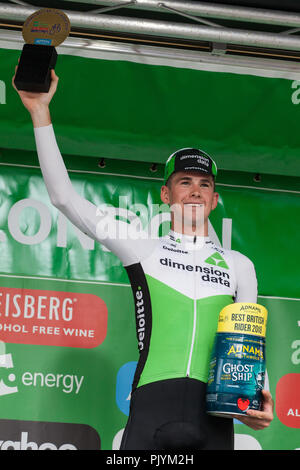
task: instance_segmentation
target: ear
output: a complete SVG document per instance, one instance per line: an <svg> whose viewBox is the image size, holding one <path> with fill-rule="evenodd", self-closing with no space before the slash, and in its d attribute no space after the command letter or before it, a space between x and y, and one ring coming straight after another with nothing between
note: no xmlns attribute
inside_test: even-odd
<svg viewBox="0 0 300 470"><path fill-rule="evenodd" d="M212 210L214 210L217 206L219 197L219 193L215 192L214 193L212 204Z"/></svg>
<svg viewBox="0 0 300 470"><path fill-rule="evenodd" d="M163 203L168 204L170 203L169 188L165 185L164 184L161 188L161 199Z"/></svg>

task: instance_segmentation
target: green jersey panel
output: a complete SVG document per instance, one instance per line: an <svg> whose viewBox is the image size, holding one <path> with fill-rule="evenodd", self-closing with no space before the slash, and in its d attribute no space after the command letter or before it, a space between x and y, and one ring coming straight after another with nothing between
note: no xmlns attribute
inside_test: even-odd
<svg viewBox="0 0 300 470"><path fill-rule="evenodd" d="M225 295L218 295L202 299L192 299L180 293L172 288L148 275L146 275L151 300L152 312L152 328L147 360L139 381L139 386L158 380L172 378L188 376L206 382L207 378L210 354L217 326L219 312L226 305L232 302L232 297Z"/></svg>

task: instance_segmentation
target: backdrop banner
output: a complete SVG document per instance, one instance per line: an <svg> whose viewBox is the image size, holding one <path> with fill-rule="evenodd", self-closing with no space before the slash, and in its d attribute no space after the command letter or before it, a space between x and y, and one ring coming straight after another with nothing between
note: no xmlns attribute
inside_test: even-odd
<svg viewBox="0 0 300 470"><path fill-rule="evenodd" d="M75 189L82 195L97 205L105 203L123 207L137 214L143 227L153 226L160 233L168 227L169 214L159 201L163 170L162 162L178 148L192 146L205 150L216 160L219 169L216 189L220 194L219 204L210 217L209 234L218 245L240 251L255 263L259 289L258 302L269 310L266 343L267 384L275 401L275 418L268 429L257 432L235 420L235 449L287 450L300 448L300 322L299 257L300 189L299 138L300 78L272 75L271 69L255 74L255 66L240 67L240 74L223 64L210 69L203 59L190 63L186 59L182 67L162 63L156 55L143 56L139 50L133 50L123 60L108 51L93 57L92 48L85 47L84 51L74 48L60 51L56 71L61 80L51 106L51 113L58 142ZM138 357L133 298L127 274L116 256L77 230L50 202L39 168L30 118L10 82L22 47L21 42L0 40L0 396L0 449L118 449L129 410L131 385Z"/></svg>
<svg viewBox="0 0 300 470"><path fill-rule="evenodd" d="M2 164L0 178L1 197L0 218L1 222L0 241L1 268L0 283L0 404L0 449L118 449L129 411L130 389L138 355L135 331L133 298L126 272L117 257L80 232L51 205L39 168L30 165ZM235 420L235 445L237 449L299 449L300 408L299 395L300 380L299 297L299 233L297 219L300 208L299 192L282 188L284 181L279 177L277 189L274 182L261 188L254 184L241 184L241 176L232 174L230 183L220 176L216 189L220 194L219 204L211 215L209 228L210 236L220 245L240 251L251 259L256 267L259 289L258 302L269 310L266 353L267 381L276 405L275 418L268 429L256 432ZM122 174L105 174L81 171L69 171L72 183L80 194L97 204L106 203L118 206L120 196L127 196L127 209L138 214L144 229L150 223L156 224L162 209L159 192L162 181L158 178L149 179ZM148 208L148 212L141 214L141 204ZM170 216L165 212L163 226Z"/></svg>
<svg viewBox="0 0 300 470"><path fill-rule="evenodd" d="M218 167L227 170L295 176L300 176L299 153L300 72L298 80L229 73L230 67L220 66L218 72L193 70L188 62L185 68L115 60L86 58L59 53L58 61L55 69L59 79L59 85L51 106L51 113L55 126L59 145L63 154L100 157L141 162L163 163L167 156L179 148L190 146L200 147L217 159ZM20 99L10 83L20 55L18 50L0 49L0 148L36 150L28 113L20 103ZM133 60L142 60L137 51ZM76 49L72 54L81 54Z"/></svg>

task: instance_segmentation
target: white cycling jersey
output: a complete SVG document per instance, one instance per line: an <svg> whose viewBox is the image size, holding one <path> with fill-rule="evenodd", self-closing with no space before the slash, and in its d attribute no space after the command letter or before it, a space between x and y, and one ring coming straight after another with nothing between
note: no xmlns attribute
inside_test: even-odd
<svg viewBox="0 0 300 470"><path fill-rule="evenodd" d="M217 326L219 311L231 302L257 302L257 282L253 264L247 257L236 251L224 249L218 246L207 237L193 237L173 232L161 238L125 237L120 235L128 232L128 225L125 221L117 220L112 214L103 222L103 213L92 203L79 195L72 186L55 138L53 127L51 125L34 129L39 160L45 183L52 203L68 217L71 222L86 234L104 245L119 257L127 271L132 286L136 310L136 331L140 356L133 384L133 388L152 382L169 378L190 377L207 382L210 355Z"/></svg>

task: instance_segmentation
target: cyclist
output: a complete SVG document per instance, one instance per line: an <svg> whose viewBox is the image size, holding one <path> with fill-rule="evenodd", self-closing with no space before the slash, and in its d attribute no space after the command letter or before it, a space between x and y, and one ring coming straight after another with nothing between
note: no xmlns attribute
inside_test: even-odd
<svg viewBox="0 0 300 470"><path fill-rule="evenodd" d="M205 410L205 398L209 359L220 310L231 302L257 302L257 282L253 263L239 252L218 247L208 238L208 215L218 204L218 195L215 191L216 164L204 151L192 148L181 149L170 156L166 163L164 184L161 190L161 200L171 207L171 230L165 237L117 237L129 228L127 223L104 213L74 190L57 145L49 111L49 104L57 88L58 78L53 70L49 93L31 93L16 90L32 118L38 155L43 176L52 203L60 210L82 231L104 245L119 257L127 271L132 287L136 309L136 330L140 355L132 387L130 413L121 444L123 450L233 449L233 419L208 416ZM249 410L240 420L254 429L262 429L268 426L273 417L273 402L269 391L263 391L264 398L262 411Z"/></svg>

